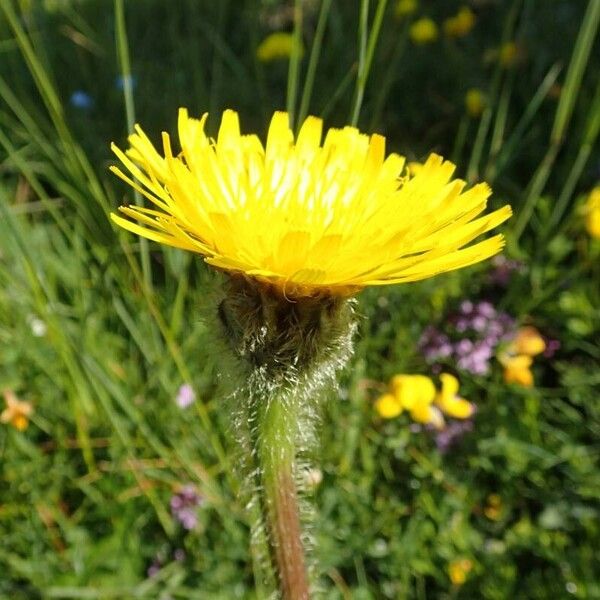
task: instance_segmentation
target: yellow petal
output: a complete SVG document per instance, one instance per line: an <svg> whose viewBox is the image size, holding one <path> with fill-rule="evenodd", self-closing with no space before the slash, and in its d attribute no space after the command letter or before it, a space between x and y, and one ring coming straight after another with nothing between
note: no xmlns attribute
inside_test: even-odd
<svg viewBox="0 0 600 600"><path fill-rule="evenodd" d="M399 403L394 395L388 393L381 396L375 401L375 409L382 418L390 419L395 417L402 413L403 409L402 405Z"/></svg>

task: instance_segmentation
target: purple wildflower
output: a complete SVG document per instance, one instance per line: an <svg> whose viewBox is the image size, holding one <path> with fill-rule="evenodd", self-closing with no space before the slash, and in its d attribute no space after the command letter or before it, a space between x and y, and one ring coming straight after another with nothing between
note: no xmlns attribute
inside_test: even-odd
<svg viewBox="0 0 600 600"><path fill-rule="evenodd" d="M186 485L178 492L171 497L170 504L171 512L173 516L182 526L185 530L191 530L196 528L198 521L196 508L202 504L203 498L195 489L193 485Z"/></svg>
<svg viewBox="0 0 600 600"><path fill-rule="evenodd" d="M157 558L155 558L147 570L147 575L150 579L151 578L158 574L162 566L161 561Z"/></svg>
<svg viewBox="0 0 600 600"><path fill-rule="evenodd" d="M544 358L549 358L553 357L556 352L560 349L561 345L560 340L547 338L545 340L546 344L546 348L543 354Z"/></svg>
<svg viewBox="0 0 600 600"><path fill-rule="evenodd" d="M515 321L506 313L499 312L490 301L480 301L475 303L469 300L463 300L460 304L457 312L446 317L447 329L443 332L432 326L426 328L419 342L419 347L426 360L432 364L440 359L451 358L455 360L459 369L480 375L488 374L490 367L490 363L497 345L514 335Z"/></svg>
<svg viewBox="0 0 600 600"><path fill-rule="evenodd" d="M523 270L523 265L520 261L509 259L501 255L492 258L492 262L493 268L489 274L489 279L492 284L501 287L507 287L514 272L519 272Z"/></svg>
<svg viewBox="0 0 600 600"><path fill-rule="evenodd" d="M196 397L194 390L190 384L184 383L186 384L181 385L178 391L175 401L178 406L182 409L184 409L188 407L195 401Z"/></svg>
<svg viewBox="0 0 600 600"><path fill-rule="evenodd" d="M441 430L435 432L435 439L436 447L440 453L445 454L454 444L458 442L465 433L472 431L473 427L473 420L467 420L463 421L453 421Z"/></svg>
<svg viewBox="0 0 600 600"><path fill-rule="evenodd" d="M447 357L452 354L452 346L448 337L433 326L428 326L424 331L419 341L418 346L428 362L433 362L438 359Z"/></svg>

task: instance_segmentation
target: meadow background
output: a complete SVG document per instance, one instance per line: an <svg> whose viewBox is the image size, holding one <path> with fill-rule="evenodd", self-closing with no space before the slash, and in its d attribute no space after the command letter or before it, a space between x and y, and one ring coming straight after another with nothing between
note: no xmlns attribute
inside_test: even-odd
<svg viewBox="0 0 600 600"><path fill-rule="evenodd" d="M493 185L492 206L510 203L516 213L506 226L506 258L416 284L368 290L359 296L360 328L354 358L326 407L312 486L318 513L313 529L327 598L488 598L600 598L600 242L586 231L583 202L600 179L600 45L597 38L600 4L597 0L478 0L455 2L221 0L0 0L0 391L33 407L27 420L0 424L0 599L255 598L247 519L238 497L235 446L228 432L228 408L220 389L219 366L206 320L220 280L198 257L148 243L112 226L107 214L133 193L109 173L111 140L123 146L135 120L157 141L161 130L174 131L179 105L198 115L208 110L213 133L224 107L239 110L244 131L264 132L273 109L322 115L328 126L345 125L355 117L361 129L386 134L389 148L419 163L433 150L456 162L460 177ZM434 361L423 348L424 335L433 326L456 342L476 334L457 331L456 314L483 300L518 324L535 326L547 340L547 351L534 358L532 387L504 382L502 365L492 355L485 373L474 374L453 355ZM421 373L435 378L440 369L458 375L461 395L478 406L467 426L451 419L443 433L413 423L406 414L383 420L374 404L394 373ZM259 45L271 32L294 32L304 49L300 59L256 57ZM467 5L476 19L457 33L443 24ZM420 32L412 27L424 16L437 24L437 35Z"/></svg>

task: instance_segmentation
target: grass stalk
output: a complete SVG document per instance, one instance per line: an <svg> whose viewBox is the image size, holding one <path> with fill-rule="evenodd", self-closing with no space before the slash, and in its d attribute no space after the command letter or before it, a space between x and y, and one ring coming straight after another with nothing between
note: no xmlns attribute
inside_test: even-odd
<svg viewBox="0 0 600 600"><path fill-rule="evenodd" d="M319 60L324 32L331 5L332 0L322 0L314 39L312 45L304 84L301 98L298 116L298 125L302 124L308 114L309 107L315 79L316 70Z"/></svg>
<svg viewBox="0 0 600 600"><path fill-rule="evenodd" d="M369 13L369 0L362 0L361 5L359 23L359 52L358 69L355 96L350 121L353 126L357 126L363 101L368 77L371 67L374 55L376 44L378 40L387 2L387 0L379 0L373 22L372 28L369 33L368 19Z"/></svg>
<svg viewBox="0 0 600 600"><path fill-rule="evenodd" d="M565 84L557 110L551 134L549 147L528 188L528 192L513 229L513 241L517 242L529 222L549 177L555 160L563 143L567 129L579 92L584 73L596 35L600 18L600 1L590 0L584 15L568 69Z"/></svg>
<svg viewBox="0 0 600 600"><path fill-rule="evenodd" d="M135 122L135 106L133 94L133 84L129 51L129 46L126 26L124 6L123 0L115 0L115 34L116 38L117 52L123 85L123 92L127 125L127 130L130 135L133 131ZM140 238L140 251L143 275L145 284L151 291L153 287L148 239ZM137 206L143 206L142 195L136 190L134 190L134 201Z"/></svg>
<svg viewBox="0 0 600 600"><path fill-rule="evenodd" d="M286 104L286 109L289 116L290 127L294 130L296 119L296 109L301 58L303 19L302 3L301 0L295 0L293 13L294 17L293 44L288 69L287 85Z"/></svg>

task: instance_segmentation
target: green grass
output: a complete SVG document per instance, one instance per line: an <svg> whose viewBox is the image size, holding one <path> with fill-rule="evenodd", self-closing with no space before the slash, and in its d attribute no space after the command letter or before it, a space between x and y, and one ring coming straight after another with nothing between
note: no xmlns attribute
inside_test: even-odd
<svg viewBox="0 0 600 600"><path fill-rule="evenodd" d="M489 263L418 284L365 291L359 296L361 320L354 359L324 411L320 448L314 461L324 475L313 496L319 512L313 527L326 598L599 598L600 392L600 246L585 233L579 206L600 176L598 160L598 2L529 1L480 5L476 27L466 38L416 48L408 40L408 23L393 18L395 2L295 2L296 32L307 50L298 60L264 65L255 60L255 47L269 31L263 16L281 11L282 2L38 1L0 2L0 389L11 389L36 407L27 431L0 426L0 598L260 598L255 591L247 517L238 493L237 456L209 325L220 279L197 258L114 230L107 214L132 193L108 173L110 140L122 144L135 116L155 140L161 130L173 131L179 105L196 114L210 109L212 132L223 107L237 108L245 130L264 132L271 112L287 105L299 114L325 114L328 126L355 122L386 134L389 148L420 160L433 150L454 158L461 176L494 184L493 206L510 202L516 214L506 227L508 255L524 263L505 290L489 285ZM430 433L411 431L406 415L383 423L372 403L391 374L431 372L416 345L427 324L442 326L462 299L490 298L498 307L562 343L556 356L535 359L536 386L528 390L504 384L498 362L487 377L459 372L462 394L479 406L473 428L448 454L440 454ZM172 519L168 500L180 485L192 482L205 497L196 530L187 533ZM504 40L516 39L523 49L522 62L506 70L484 56ZM462 97L474 85L487 91L488 105L480 120L466 116ZM448 563L464 556L474 564L463 587L451 586ZM423 3L419 11L440 21L454 12L460 3ZM180 384L191 382L199 399L183 411L174 402ZM68 101L75 90L85 90L94 101L90 109L78 109ZM501 497L501 509L495 520L485 515L491 493ZM114 79L131 71L136 85L119 90ZM146 571L158 555L164 567L152 578ZM34 335L32 318L46 323L45 336ZM180 547L187 554L183 562L172 559Z"/></svg>

